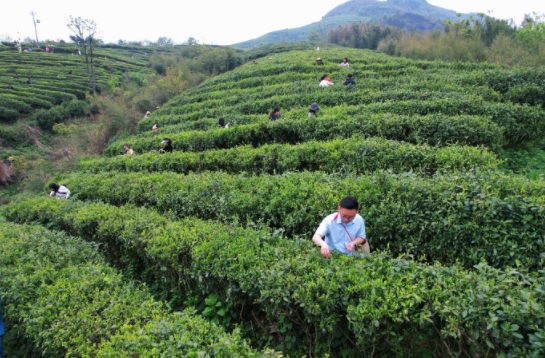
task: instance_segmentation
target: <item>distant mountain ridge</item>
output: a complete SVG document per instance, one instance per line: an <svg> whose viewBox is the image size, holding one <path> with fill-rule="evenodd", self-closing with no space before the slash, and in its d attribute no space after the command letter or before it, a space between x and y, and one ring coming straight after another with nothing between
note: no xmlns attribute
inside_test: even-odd
<svg viewBox="0 0 545 358"><path fill-rule="evenodd" d="M231 45L238 48L250 48L274 43L300 41L306 41L310 31L317 31L325 38L330 29L349 23L358 22L371 22L383 25L398 27L403 29L421 31L430 31L443 28L443 20L456 20L456 11L429 4L426 0L388 0L384 1L374 0L352 0L338 6L326 14L321 21L297 28L271 32L255 39ZM465 13L464 18L470 15Z"/></svg>

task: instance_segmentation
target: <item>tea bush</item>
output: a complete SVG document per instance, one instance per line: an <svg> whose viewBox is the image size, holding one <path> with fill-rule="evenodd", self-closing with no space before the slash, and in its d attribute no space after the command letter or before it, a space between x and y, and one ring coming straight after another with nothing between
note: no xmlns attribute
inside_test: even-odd
<svg viewBox="0 0 545 358"><path fill-rule="evenodd" d="M470 272L457 266L425 265L403 258L394 258L378 253L367 256L350 257L334 253L331 260L324 259L309 240L287 240L274 233L190 218L179 221L171 221L153 210L127 206L119 208L100 203L85 203L41 198L12 204L3 212L9 219L24 222L35 221L61 228L101 245L111 258L121 265L140 269L139 274L153 282L160 282L159 289L180 294L196 291L201 294L214 293L229 301L241 316L259 316L267 322L267 334L278 336L285 343L290 336L298 338L296 347L284 346L285 350L315 356L326 354L368 356L374 354L385 356L403 356L434 353L442 356L493 355L507 357L531 356L537 357L543 354L545 284L543 272L529 273L520 267L499 271L482 263Z"/></svg>
<svg viewBox="0 0 545 358"><path fill-rule="evenodd" d="M206 219L226 219L237 217L244 222L264 221L274 228L281 228L288 234L312 235L324 217L334 211L342 197L348 194L356 196L360 203L360 212L366 221L370 245L376 249L390 249L397 253L411 251L419 258L450 264L461 261L468 268L486 259L493 267L503 268L521 262L527 267L536 270L542 260L545 211L544 184L493 172L475 170L464 173L439 173L428 179L412 174L395 175L381 172L361 177L348 174L330 176L320 172L288 173L277 175L228 174L219 172L182 175L171 173L157 173L151 174L110 172L94 174L79 173L55 178L55 182L63 182L81 200L99 200L116 205L131 203L138 206L153 207L162 212L170 212L179 217L196 217Z"/></svg>
<svg viewBox="0 0 545 358"><path fill-rule="evenodd" d="M277 356L272 352L260 353L250 348L248 344L240 338L239 333L227 334L223 330L188 311L173 313L165 304L155 301L145 287L126 281L97 255L96 245L86 243L76 238L41 228L0 223L0 241L2 248L0 265L3 312L6 320L6 333L14 344L19 344L11 350L21 355L23 346L29 345L46 357L80 356L113 357L127 356L156 357L168 354L173 357L201 356Z"/></svg>
<svg viewBox="0 0 545 358"><path fill-rule="evenodd" d="M418 116L410 116L375 114L340 121L334 117L288 121L278 121L236 126L227 130L222 128L203 132L193 131L169 134L174 150L198 152L213 149L225 149L249 144L255 147L271 143L284 143L293 144L313 140L327 140L349 138L356 135L367 137L375 136L418 144L427 144L437 146L446 146L454 144L483 145L495 149L499 148L504 141L503 132L499 127L486 118L469 116L448 117L440 115ZM138 153L156 149L165 136L159 134L154 136L136 137L124 142L120 141L111 144L104 152L105 157L118 154L126 142Z"/></svg>
<svg viewBox="0 0 545 358"><path fill-rule="evenodd" d="M88 172L112 171L143 172L171 171L186 174L191 172L214 171L220 170L231 173L248 172L273 174L290 171L317 170L328 172L345 171L360 174L370 173L380 169L387 169L397 172L415 171L425 174L432 174L441 168L454 171L476 167L498 169L498 163L494 155L481 148L452 146L439 148L426 145L415 145L377 138L365 139L355 136L347 140L335 140L327 142L307 142L296 145L271 144L255 148L248 146L237 147L225 150L210 150L198 153L178 152L162 154L152 153L136 156L121 156L97 159L92 158L79 160L78 170Z"/></svg>

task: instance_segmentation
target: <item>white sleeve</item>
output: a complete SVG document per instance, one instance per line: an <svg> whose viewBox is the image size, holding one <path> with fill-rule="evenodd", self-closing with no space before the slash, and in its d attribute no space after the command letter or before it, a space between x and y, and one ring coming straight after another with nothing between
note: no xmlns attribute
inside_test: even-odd
<svg viewBox="0 0 545 358"><path fill-rule="evenodd" d="M67 200L70 196L70 190L66 188L66 192L67 194L66 198Z"/></svg>
<svg viewBox="0 0 545 358"><path fill-rule="evenodd" d="M50 196L51 196L55 195L55 191L51 191Z"/></svg>

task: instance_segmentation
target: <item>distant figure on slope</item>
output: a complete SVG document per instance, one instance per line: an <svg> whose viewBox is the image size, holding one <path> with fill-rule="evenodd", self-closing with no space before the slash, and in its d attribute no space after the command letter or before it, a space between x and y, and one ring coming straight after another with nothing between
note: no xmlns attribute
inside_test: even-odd
<svg viewBox="0 0 545 358"><path fill-rule="evenodd" d="M274 108L272 112L269 115L268 119L274 121L280 118L280 110L278 108Z"/></svg>
<svg viewBox="0 0 545 358"><path fill-rule="evenodd" d="M310 107L309 112L307 115L307 118L316 117L317 117L317 111L320 109L317 103L312 103Z"/></svg>
<svg viewBox="0 0 545 358"><path fill-rule="evenodd" d="M54 195L58 198L68 199L70 196L70 192L64 185L60 185L53 183L52 183L48 186L51 190L49 197L51 197Z"/></svg>
<svg viewBox="0 0 545 358"><path fill-rule="evenodd" d="M334 84L328 76L329 75L325 74L321 77L321 81L319 85L319 86L323 87L327 87L333 85L335 85Z"/></svg>
<svg viewBox="0 0 545 358"><path fill-rule="evenodd" d="M69 70L68 75L72 75L73 73L73 71L71 70Z"/></svg>
<svg viewBox="0 0 545 358"><path fill-rule="evenodd" d="M135 155L134 151L132 150L128 144L125 144L123 147L125 151L125 155L131 156Z"/></svg>
<svg viewBox="0 0 545 358"><path fill-rule="evenodd" d="M28 78L26 82L27 84L31 84L32 83L30 78Z"/></svg>
<svg viewBox="0 0 545 358"><path fill-rule="evenodd" d="M78 56L81 56L81 50L78 49Z"/></svg>
<svg viewBox="0 0 545 358"><path fill-rule="evenodd" d="M347 57L345 57L342 63L337 66L340 66L345 67L349 67L349 62Z"/></svg>
<svg viewBox="0 0 545 358"><path fill-rule="evenodd" d="M356 83L353 79L353 75L352 74L348 74L347 77L346 81L342 84L345 85L356 85Z"/></svg>
<svg viewBox="0 0 545 358"><path fill-rule="evenodd" d="M149 111L147 111L144 117L144 119L148 118L151 114L151 112Z"/></svg>
<svg viewBox="0 0 545 358"><path fill-rule="evenodd" d="M50 50L49 47L46 47L45 49L46 53L49 53Z"/></svg>
<svg viewBox="0 0 545 358"><path fill-rule="evenodd" d="M316 63L318 65L324 65L324 64L321 58L317 58Z"/></svg>
<svg viewBox="0 0 545 358"><path fill-rule="evenodd" d="M13 90L14 89L11 83L9 83L7 87L8 90ZM1 355L0 357L1 358Z"/></svg>
<svg viewBox="0 0 545 358"><path fill-rule="evenodd" d="M253 63L255 65L259 64L254 60Z"/></svg>
<svg viewBox="0 0 545 358"><path fill-rule="evenodd" d="M17 80L19 79L19 78L18 74L15 74L13 78Z"/></svg>
<svg viewBox="0 0 545 358"><path fill-rule="evenodd" d="M0 358L4 357L3 346L3 338L5 333L5 329L4 324L3 317L1 309L1 297L0 300Z"/></svg>
<svg viewBox="0 0 545 358"><path fill-rule="evenodd" d="M230 128L231 124L229 121L229 123L225 123L225 120L222 116L220 119L219 117L218 124L218 128L223 128L227 129Z"/></svg>
<svg viewBox="0 0 545 358"><path fill-rule="evenodd" d="M167 152L172 153L173 151L172 142L170 139L166 138L161 143L164 147L159 150L161 154L162 153L163 154Z"/></svg>
<svg viewBox="0 0 545 358"><path fill-rule="evenodd" d="M338 205L338 211L326 217L319 226L312 239L315 244L321 248L321 254L326 258L330 258L331 254L331 249L336 250L344 254L351 256L358 245L363 245L362 250L365 253L370 253L370 248L366 239L365 224L363 218L357 214L358 206L357 199L352 196L345 196Z"/></svg>
<svg viewBox="0 0 545 358"><path fill-rule="evenodd" d="M153 125L152 130L156 131L160 128L159 127L157 123Z"/></svg>

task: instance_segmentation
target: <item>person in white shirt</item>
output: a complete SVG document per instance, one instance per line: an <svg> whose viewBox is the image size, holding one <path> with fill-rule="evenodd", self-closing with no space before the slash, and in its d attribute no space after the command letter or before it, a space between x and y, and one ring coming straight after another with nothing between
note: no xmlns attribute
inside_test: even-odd
<svg viewBox="0 0 545 358"><path fill-rule="evenodd" d="M344 67L349 67L349 63L348 58L345 57L342 63L338 65Z"/></svg>
<svg viewBox="0 0 545 358"><path fill-rule="evenodd" d="M70 192L64 185L60 185L53 183L51 183L48 187L52 190L49 196L50 198L54 195L58 198L68 199L70 196Z"/></svg>
<svg viewBox="0 0 545 358"><path fill-rule="evenodd" d="M320 86L325 87L330 86L335 84L331 81L331 79L326 75L328 74L324 74L321 78Z"/></svg>

